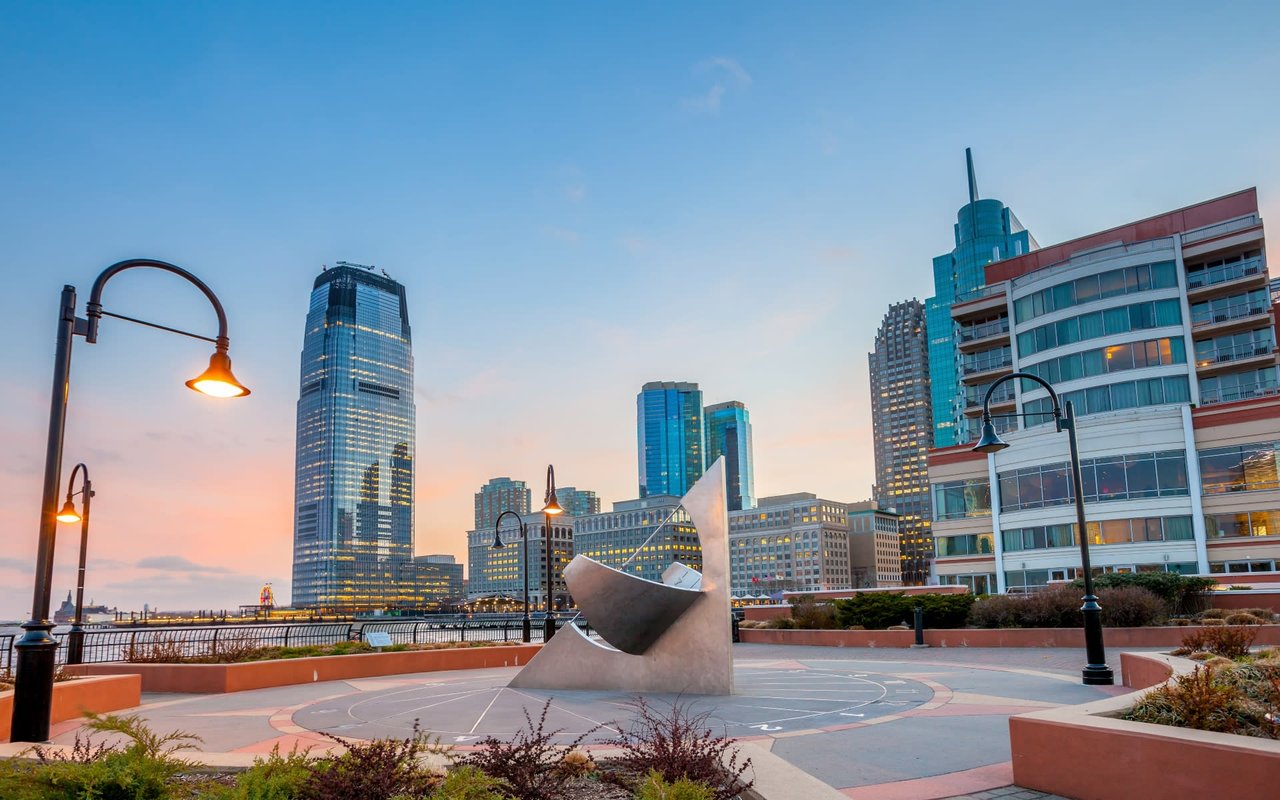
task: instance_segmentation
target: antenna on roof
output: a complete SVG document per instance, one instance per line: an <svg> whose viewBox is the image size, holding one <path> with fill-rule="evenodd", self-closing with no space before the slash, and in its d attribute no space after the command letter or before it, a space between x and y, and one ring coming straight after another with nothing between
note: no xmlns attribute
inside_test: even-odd
<svg viewBox="0 0 1280 800"><path fill-rule="evenodd" d="M326 264L322 264L322 272L327 271L328 267L328 265Z"/></svg>
<svg viewBox="0 0 1280 800"><path fill-rule="evenodd" d="M965 152L966 154L967 174L968 178L969 198L970 203L976 202L978 198L978 193L976 179L971 150L971 148L966 148Z"/></svg>

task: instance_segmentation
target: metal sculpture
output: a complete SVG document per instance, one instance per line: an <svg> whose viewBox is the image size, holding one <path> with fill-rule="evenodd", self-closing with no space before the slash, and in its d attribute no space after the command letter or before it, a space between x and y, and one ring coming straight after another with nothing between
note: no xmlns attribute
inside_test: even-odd
<svg viewBox="0 0 1280 800"><path fill-rule="evenodd" d="M608 645L591 640L575 626L565 626L510 682L512 688L609 690L725 695L733 693L729 589L727 504L723 457L708 469L681 501L696 529L702 552L703 571L699 582L686 566L675 564L665 572L663 584L647 581L612 568L579 554L564 571L566 583L579 608Z"/></svg>

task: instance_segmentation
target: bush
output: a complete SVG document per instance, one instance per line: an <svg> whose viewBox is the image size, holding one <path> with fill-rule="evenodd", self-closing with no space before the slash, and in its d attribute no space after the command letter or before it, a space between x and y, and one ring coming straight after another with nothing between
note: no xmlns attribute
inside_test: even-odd
<svg viewBox="0 0 1280 800"><path fill-rule="evenodd" d="M682 778L673 783L667 782L660 773L651 770L643 781L638 786L635 793L635 800L714 800L715 794L710 788L704 785Z"/></svg>
<svg viewBox="0 0 1280 800"><path fill-rule="evenodd" d="M835 608L828 603L819 604L810 596L802 596L791 606L791 616L795 623L795 628L806 629L834 629L836 625Z"/></svg>
<svg viewBox="0 0 1280 800"><path fill-rule="evenodd" d="M1225 609L1215 608L1209 608L1198 613L1194 616L1200 620L1207 619L1224 619L1232 613L1234 613Z"/></svg>
<svg viewBox="0 0 1280 800"><path fill-rule="evenodd" d="M427 735L421 732L415 719L412 735L404 739L376 739L365 742L348 740L327 733L323 735L345 746L346 753L313 761L310 773L295 795L300 800L388 800L403 798L428 798L442 782L443 776L425 767L420 763L423 756L441 750Z"/></svg>
<svg viewBox="0 0 1280 800"><path fill-rule="evenodd" d="M430 800L503 800L507 797L503 782L472 766L456 766L450 771L436 791L430 795Z"/></svg>
<svg viewBox="0 0 1280 800"><path fill-rule="evenodd" d="M1262 620L1250 614L1241 612L1230 615L1223 621L1228 625L1234 626L1239 625L1258 625L1262 624Z"/></svg>
<svg viewBox="0 0 1280 800"><path fill-rule="evenodd" d="M1199 624L1203 626L1222 626L1226 624L1224 618L1209 617L1199 620Z"/></svg>
<svg viewBox="0 0 1280 800"><path fill-rule="evenodd" d="M1213 579L1187 576L1170 572L1136 572L1132 573L1108 573L1096 576L1092 581L1096 590L1111 588L1136 586L1152 592L1164 601L1170 613L1182 615L1193 614L1206 608L1209 600L1208 591L1218 584ZM1074 584L1079 588L1083 588L1083 579L1077 579Z"/></svg>
<svg viewBox="0 0 1280 800"><path fill-rule="evenodd" d="M1183 637L1182 647L1174 651L1174 655L1182 655L1202 651L1209 652L1228 659L1234 659L1247 655L1257 635L1257 630L1247 626L1225 626L1194 631Z"/></svg>
<svg viewBox="0 0 1280 800"><path fill-rule="evenodd" d="M1066 628L1083 627L1083 617L1080 611L1082 594L1080 590L1068 584L1058 584L1024 595L1023 618L1020 627Z"/></svg>
<svg viewBox="0 0 1280 800"><path fill-rule="evenodd" d="M463 759L461 763L475 767L503 782L510 795L518 800L548 800L557 796L564 785L572 777L571 772L562 768L561 748L553 742L562 730L545 731L545 722L551 703L550 698L545 702L537 723L533 722L527 710L523 711L526 723L509 742L490 736L479 742L479 749ZM567 748L571 751L577 748L601 726L596 726L576 738Z"/></svg>
<svg viewBox="0 0 1280 800"><path fill-rule="evenodd" d="M1203 666L1197 666L1193 672L1179 676L1172 682L1149 692L1123 717L1130 720L1229 733L1235 733L1240 727L1238 719L1239 707L1243 698L1237 688L1214 681L1215 671Z"/></svg>
<svg viewBox="0 0 1280 800"><path fill-rule="evenodd" d="M642 696L630 703L637 717L629 727L617 726L621 734L609 743L624 752L613 761L623 770L639 775L658 774L667 783L676 783L684 779L710 787L712 800L732 800L748 790L755 782L744 777L752 763L749 758L740 762L738 750L729 739L711 733L708 722L710 712L694 713L689 704L678 700L665 712L656 711Z"/></svg>
<svg viewBox="0 0 1280 800"><path fill-rule="evenodd" d="M1136 586L1104 588L1098 591L1099 602L1102 607L1101 617L1103 626L1116 627L1139 627L1155 625L1167 617L1167 605L1159 596L1144 588Z"/></svg>
<svg viewBox="0 0 1280 800"><path fill-rule="evenodd" d="M969 624L982 628L1010 628L1019 627L1023 597L1008 595L988 595L977 599L972 606L968 618Z"/></svg>
<svg viewBox="0 0 1280 800"><path fill-rule="evenodd" d="M239 776L234 797L238 800L292 800L299 795L303 786L310 778L312 767L306 751L291 750L287 755L281 756L278 743L266 758L255 758L253 765Z"/></svg>
<svg viewBox="0 0 1280 800"><path fill-rule="evenodd" d="M1240 609L1239 613L1249 614L1256 617L1265 624L1271 623L1274 619L1276 615L1272 609L1266 608L1246 608Z"/></svg>
<svg viewBox="0 0 1280 800"><path fill-rule="evenodd" d="M794 629L797 627L796 622L792 617L776 617L767 621L767 627L771 629Z"/></svg>
<svg viewBox="0 0 1280 800"><path fill-rule="evenodd" d="M906 595L902 593L875 592L869 593L860 592L849 598L835 601L836 624L840 627L861 626L866 629L884 629L896 624L913 625L914 607L920 606L923 610L924 625L928 628L955 628L964 626L974 601L974 596L968 593Z"/></svg>

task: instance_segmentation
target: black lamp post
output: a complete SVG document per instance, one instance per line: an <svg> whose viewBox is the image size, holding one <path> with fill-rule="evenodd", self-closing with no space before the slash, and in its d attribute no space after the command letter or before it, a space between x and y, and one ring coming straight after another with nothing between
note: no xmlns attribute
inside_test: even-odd
<svg viewBox="0 0 1280 800"><path fill-rule="evenodd" d="M60 522L69 524L80 522L81 533L76 593L75 617L68 638L67 664L82 664L83 652L83 600L91 499L94 495L86 464L78 463L74 468L68 483L66 502L55 518ZM83 512L77 512L72 499L77 493L83 496ZM77 473L82 474L82 489L78 492L73 492Z"/></svg>
<svg viewBox="0 0 1280 800"><path fill-rule="evenodd" d="M994 428L989 406L993 391L1004 382L1019 378L1025 378L1043 386L1048 392L1053 404L1052 414L1058 431L1066 431L1068 435L1072 489L1074 497L1085 593L1082 606L1087 662L1082 671L1083 683L1087 685L1113 685L1115 675L1106 663L1101 620L1101 608L1094 593L1086 525L1083 487L1077 440L1077 430L1073 404L1069 399L1065 405L1065 415L1057 393L1050 384L1036 375L1018 372L1003 376L992 383L985 394L983 404L983 422L980 440L971 450L991 454L1007 448L1009 444L1000 439Z"/></svg>
<svg viewBox="0 0 1280 800"><path fill-rule="evenodd" d="M544 643L549 641L556 633L556 623L553 614L553 591L552 530L551 521L552 517L564 513L557 500L553 465L548 465L547 472L547 481L543 512L544 516L544 529L546 568L546 616L544 622Z"/></svg>
<svg viewBox="0 0 1280 800"><path fill-rule="evenodd" d="M514 516L518 522L522 543L523 604L522 635L522 641L526 643L531 642L530 598L529 585L528 556L529 547L528 545L527 528L523 520L517 512L510 510L504 510L495 521L495 537L491 548L498 549L505 547L500 535L500 525L503 518L508 515Z"/></svg>
<svg viewBox="0 0 1280 800"><path fill-rule="evenodd" d="M211 342L216 346L207 370L185 384L193 390L215 397L234 397L247 395L250 391L236 380L230 369L226 315L216 296L198 277L175 265L151 259L129 259L108 267L95 279L86 308L86 318L76 317L76 288L65 284L60 297L44 478L31 619L22 625L25 633L15 644L16 655L11 740L17 742L42 742L48 739L57 643L50 633L49 613L62 458L73 336L83 336L88 344L96 343L100 318L108 316ZM106 281L123 271L139 267L155 268L175 274L196 286L212 304L218 320L218 337L211 338L105 311L100 304Z"/></svg>

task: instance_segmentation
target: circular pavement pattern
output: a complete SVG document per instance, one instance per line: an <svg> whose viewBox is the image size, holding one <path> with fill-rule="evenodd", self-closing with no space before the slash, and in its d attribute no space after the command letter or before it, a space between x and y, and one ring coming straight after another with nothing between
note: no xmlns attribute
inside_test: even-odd
<svg viewBox="0 0 1280 800"><path fill-rule="evenodd" d="M436 735L444 743L463 747L489 736L507 739L526 724L526 712L536 722L547 700L545 731L559 731L555 742L565 745L585 735L584 743L599 743L612 738L635 717L634 694L592 691L507 689L512 672L504 670L474 673L447 680L425 679L365 682L361 693L319 701L293 712L293 723L306 729L361 739L407 736L417 721L423 731ZM934 694L927 685L904 677L857 670L841 665L810 667L791 662L791 666L755 665L749 662L735 668L735 693L727 697L646 693L646 701L661 714L676 702L687 704L692 713L707 713L710 726L730 737L786 734L790 732L838 729L887 715L898 714L929 701Z"/></svg>

